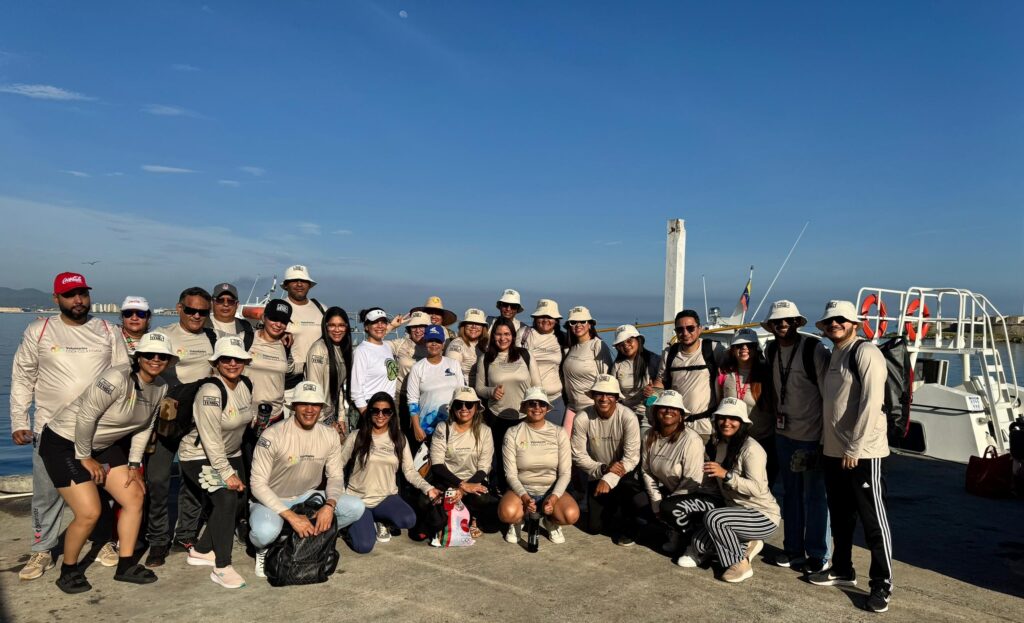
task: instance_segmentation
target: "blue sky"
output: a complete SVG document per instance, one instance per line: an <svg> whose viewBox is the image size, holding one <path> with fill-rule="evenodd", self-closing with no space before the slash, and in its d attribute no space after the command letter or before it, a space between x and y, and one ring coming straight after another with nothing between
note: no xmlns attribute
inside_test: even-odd
<svg viewBox="0 0 1024 623"><path fill-rule="evenodd" d="M1019 270L1024 258L1024 39L1024 5L1011 2L788 3L456 2L265 2L208 0L204 2L7 2L0 10L0 203L7 226L0 233L1 286L47 288L56 271L85 268L100 301L138 292L167 305L184 286L235 279L245 292L256 273L268 277L299 261L312 267L320 299L354 310L377 302L396 312L435 292L459 312L470 304L490 309L500 289L516 286L530 302L543 295L620 319L654 320L660 315L666 219L685 218L688 231L687 304L703 309L699 276L707 274L711 304L731 308L753 263L755 305L806 220L807 232L771 296L794 298L814 316L828 297L855 297L858 286L950 285L984 291L1007 313L1020 313L1024 298Z"/></svg>

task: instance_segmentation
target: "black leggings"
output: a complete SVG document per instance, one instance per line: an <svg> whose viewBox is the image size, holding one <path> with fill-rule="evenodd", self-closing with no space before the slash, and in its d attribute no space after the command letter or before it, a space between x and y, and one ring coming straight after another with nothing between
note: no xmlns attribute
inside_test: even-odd
<svg viewBox="0 0 1024 623"><path fill-rule="evenodd" d="M200 553L214 552L216 557L216 567L221 568L231 565L231 558L237 507L243 495L226 487L210 493L202 489L203 506L209 506L209 519L201 536L195 546L196 551ZM199 488L199 476L203 466L211 464L207 459L179 462L181 472L191 487ZM242 456L227 459L236 472L241 473L243 464Z"/></svg>
<svg viewBox="0 0 1024 623"><path fill-rule="evenodd" d="M491 483L495 491L501 496L508 488L505 472L502 449L505 435L508 430L521 422L521 420L497 417L489 410L484 413L485 422L491 429L494 447L494 459L492 469L493 478Z"/></svg>

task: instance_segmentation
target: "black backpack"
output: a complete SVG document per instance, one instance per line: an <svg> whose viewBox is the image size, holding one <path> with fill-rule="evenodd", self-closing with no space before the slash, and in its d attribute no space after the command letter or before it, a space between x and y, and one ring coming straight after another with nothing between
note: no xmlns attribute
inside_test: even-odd
<svg viewBox="0 0 1024 623"><path fill-rule="evenodd" d="M914 373L910 361L907 338L899 335L877 345L887 364L887 376L882 409L887 417L889 441L897 441L906 438L909 432ZM851 361L849 368L854 378L860 383L862 378L856 358L858 349L868 341L859 339L852 347L850 355Z"/></svg>
<svg viewBox="0 0 1024 623"><path fill-rule="evenodd" d="M197 381L180 385L173 389L170 396L178 402L177 410L174 419L159 419L156 427L158 436L168 439L180 439L189 433L195 427L194 416L194 402L201 387L209 383L217 386L220 390L222 407L227 403L227 389L220 378L211 376ZM239 379L252 393L253 383L247 376L243 375ZM199 441L197 436L197 446Z"/></svg>
<svg viewBox="0 0 1024 623"><path fill-rule="evenodd" d="M691 422L696 420L710 418L716 405L715 397L717 396L717 381L719 370L714 351L714 342L707 339L701 339L701 345L702 357L705 363L701 365L689 366L671 366L683 345L679 342L672 344L669 349L666 361L666 366L662 373L664 386L667 390L672 388L672 373L678 371L691 371L704 370L708 371L712 399L707 411L686 416L685 421Z"/></svg>
<svg viewBox="0 0 1024 623"><path fill-rule="evenodd" d="M336 516L332 515L331 526L323 533L303 538L298 536L286 521L280 535L267 549L265 560L265 574L270 585L277 587L281 586L313 584L326 582L337 568L340 557L336 545L339 533ZM315 514L326 502L322 494L316 493L305 501L292 507L291 510L310 519L315 524Z"/></svg>
<svg viewBox="0 0 1024 623"><path fill-rule="evenodd" d="M805 335L800 335L802 347L801 353L804 370L807 377L816 387L818 386L817 369L814 358L817 345L821 343L819 339ZM772 340L766 347L765 354L769 368L774 370L774 363L780 349L777 340Z"/></svg>

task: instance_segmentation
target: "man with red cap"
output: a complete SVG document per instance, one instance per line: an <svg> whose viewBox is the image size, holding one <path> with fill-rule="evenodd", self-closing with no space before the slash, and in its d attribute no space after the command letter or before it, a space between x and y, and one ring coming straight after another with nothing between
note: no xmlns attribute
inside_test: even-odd
<svg viewBox="0 0 1024 623"><path fill-rule="evenodd" d="M32 509L34 536L31 555L18 576L24 580L36 579L55 565L50 551L57 545L64 503L46 472L36 446L37 438L48 421L74 401L107 367L130 364L125 343L116 327L89 314L91 306L90 289L83 274L65 272L56 276L53 286L53 299L60 311L59 315L35 320L27 327L13 360L10 405L12 439L16 445L33 445L33 486ZM35 403L34 422L30 422L30 406Z"/></svg>

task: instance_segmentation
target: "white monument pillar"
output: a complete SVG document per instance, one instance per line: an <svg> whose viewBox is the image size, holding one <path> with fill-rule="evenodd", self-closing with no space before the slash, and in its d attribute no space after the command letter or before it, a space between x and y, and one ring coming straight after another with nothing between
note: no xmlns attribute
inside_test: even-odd
<svg viewBox="0 0 1024 623"><path fill-rule="evenodd" d="M665 278L664 299L664 320L672 320L679 311L683 309L685 270L685 257L686 235L684 219L669 219L667 226L667 232ZM667 344L674 334L674 326L670 324L663 327L663 342L662 347Z"/></svg>

